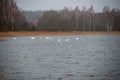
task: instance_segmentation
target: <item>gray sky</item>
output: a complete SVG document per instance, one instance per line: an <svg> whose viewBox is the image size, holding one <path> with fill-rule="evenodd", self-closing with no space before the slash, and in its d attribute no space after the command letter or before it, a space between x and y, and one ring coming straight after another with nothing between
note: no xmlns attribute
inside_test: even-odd
<svg viewBox="0 0 120 80"><path fill-rule="evenodd" d="M22 9L23 10L33 10L31 11L39 10L51 10L49 9L57 10L64 9L62 8L66 7L74 9L76 6L80 6L79 7L81 10L83 6L86 6L87 8L90 7L91 3L94 7L95 11L99 12L102 11L103 6L105 6L105 4L106 0L16 0L18 7ZM119 8L120 10L120 0L109 0L109 3L108 4L110 8Z"/></svg>

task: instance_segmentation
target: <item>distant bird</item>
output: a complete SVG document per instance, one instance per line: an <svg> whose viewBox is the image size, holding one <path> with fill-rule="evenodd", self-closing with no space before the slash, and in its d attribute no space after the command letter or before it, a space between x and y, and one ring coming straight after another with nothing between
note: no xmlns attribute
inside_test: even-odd
<svg viewBox="0 0 120 80"><path fill-rule="evenodd" d="M69 39L65 39L65 41L69 41Z"/></svg>
<svg viewBox="0 0 120 80"><path fill-rule="evenodd" d="M76 40L79 40L79 38L76 38Z"/></svg>
<svg viewBox="0 0 120 80"><path fill-rule="evenodd" d="M62 40L60 39L56 40L59 42Z"/></svg>
<svg viewBox="0 0 120 80"><path fill-rule="evenodd" d="M36 38L35 37L31 37L32 40Z"/></svg>
<svg viewBox="0 0 120 80"><path fill-rule="evenodd" d="M16 37L13 37L13 39L16 39Z"/></svg>
<svg viewBox="0 0 120 80"><path fill-rule="evenodd" d="M50 37L46 37L46 39L50 39Z"/></svg>

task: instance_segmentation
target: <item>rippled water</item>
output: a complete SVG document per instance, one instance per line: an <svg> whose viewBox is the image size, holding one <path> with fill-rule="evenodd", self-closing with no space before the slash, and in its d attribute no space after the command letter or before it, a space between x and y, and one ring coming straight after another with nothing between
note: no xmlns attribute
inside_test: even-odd
<svg viewBox="0 0 120 80"><path fill-rule="evenodd" d="M6 41L0 41L0 77L4 79L5 80L120 80L120 35L84 35L76 36L78 35L74 36L44 36L30 37L32 36L24 37L4 37Z"/></svg>

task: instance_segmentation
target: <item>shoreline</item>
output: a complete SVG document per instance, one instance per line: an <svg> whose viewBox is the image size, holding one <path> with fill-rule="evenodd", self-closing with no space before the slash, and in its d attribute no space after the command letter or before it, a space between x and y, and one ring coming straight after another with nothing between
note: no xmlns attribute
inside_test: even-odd
<svg viewBox="0 0 120 80"><path fill-rule="evenodd" d="M110 32L101 31L97 32L99 31L95 32L88 32L78 31L74 31L60 32L48 32L44 31L46 32L42 31L35 31L31 32L33 31L27 31L29 32L25 31L24 31L22 32L0 32L0 37L4 37L15 36L55 36L68 35L120 35L120 31L116 31Z"/></svg>

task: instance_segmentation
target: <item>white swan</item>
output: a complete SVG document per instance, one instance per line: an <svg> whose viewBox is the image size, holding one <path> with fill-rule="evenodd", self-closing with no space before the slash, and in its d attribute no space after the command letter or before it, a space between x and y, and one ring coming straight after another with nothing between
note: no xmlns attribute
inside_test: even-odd
<svg viewBox="0 0 120 80"><path fill-rule="evenodd" d="M31 37L32 40L36 38L35 37Z"/></svg>
<svg viewBox="0 0 120 80"><path fill-rule="evenodd" d="M65 39L65 41L69 41L69 39Z"/></svg>
<svg viewBox="0 0 120 80"><path fill-rule="evenodd" d="M60 39L56 40L59 42L62 40Z"/></svg>
<svg viewBox="0 0 120 80"><path fill-rule="evenodd" d="M79 38L76 38L76 40L79 40Z"/></svg>
<svg viewBox="0 0 120 80"><path fill-rule="evenodd" d="M46 37L46 39L50 39L50 37Z"/></svg>
<svg viewBox="0 0 120 80"><path fill-rule="evenodd" d="M18 39L15 37L13 37L13 39Z"/></svg>

